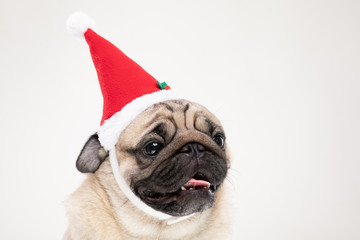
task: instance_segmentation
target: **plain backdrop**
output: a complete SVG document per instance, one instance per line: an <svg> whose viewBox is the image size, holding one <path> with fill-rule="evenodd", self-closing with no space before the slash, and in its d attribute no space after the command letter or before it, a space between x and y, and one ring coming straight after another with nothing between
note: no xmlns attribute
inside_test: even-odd
<svg viewBox="0 0 360 240"><path fill-rule="evenodd" d="M229 175L235 202L234 239L255 240L356 240L360 238L360 2L348 0L237 0L176 0L106 0L102 1L46 0L18 1L0 0L0 132L1 162L0 171L0 240L25 239L60 239L68 226L62 201L81 184L84 176L75 169L75 161L85 141L99 126L102 110L102 99L95 72L86 43L68 35L65 26L66 18L77 10L82 10L97 21L97 32L114 43L160 81L165 81L187 98L205 105L223 121L232 153L233 168Z"/></svg>

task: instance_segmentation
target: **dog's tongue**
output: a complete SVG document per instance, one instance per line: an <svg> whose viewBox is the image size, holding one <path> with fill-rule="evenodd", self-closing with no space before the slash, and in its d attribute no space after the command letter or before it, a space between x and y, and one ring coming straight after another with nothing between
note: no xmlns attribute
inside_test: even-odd
<svg viewBox="0 0 360 240"><path fill-rule="evenodd" d="M210 183L204 180L197 180L193 178L191 178L188 182L184 184L184 187L188 189L191 188L195 189L198 188L208 188L210 187Z"/></svg>

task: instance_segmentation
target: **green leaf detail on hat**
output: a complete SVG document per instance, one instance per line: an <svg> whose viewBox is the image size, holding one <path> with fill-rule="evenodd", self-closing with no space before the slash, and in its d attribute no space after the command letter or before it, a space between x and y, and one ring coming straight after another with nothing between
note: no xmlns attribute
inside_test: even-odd
<svg viewBox="0 0 360 240"><path fill-rule="evenodd" d="M168 85L167 86L166 82L159 83L161 82L157 81L158 84L161 90L164 90Z"/></svg>

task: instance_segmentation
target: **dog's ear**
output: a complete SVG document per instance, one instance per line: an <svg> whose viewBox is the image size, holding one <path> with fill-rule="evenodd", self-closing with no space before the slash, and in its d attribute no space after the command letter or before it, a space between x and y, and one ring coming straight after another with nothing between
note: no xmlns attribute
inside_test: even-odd
<svg viewBox="0 0 360 240"><path fill-rule="evenodd" d="M95 134L91 136L90 137L84 146L76 162L76 166L79 171L83 173L93 173L98 169L101 164L108 156L108 152L106 152L99 142L98 136L99 135Z"/></svg>

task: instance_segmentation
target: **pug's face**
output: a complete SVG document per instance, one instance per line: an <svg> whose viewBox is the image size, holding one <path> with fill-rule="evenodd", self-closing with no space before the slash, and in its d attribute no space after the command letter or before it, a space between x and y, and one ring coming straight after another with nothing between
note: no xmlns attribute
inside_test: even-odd
<svg viewBox="0 0 360 240"><path fill-rule="evenodd" d="M121 172L133 192L145 203L154 209L173 216L183 216L206 210L212 206L216 195L225 178L230 165L226 152L225 135L219 120L205 108L200 105L184 100L171 100L153 105L142 113L122 132L116 145L116 152ZM81 156L77 169L81 170ZM101 152L101 146L93 151ZM102 163L100 159L95 169Z"/></svg>

